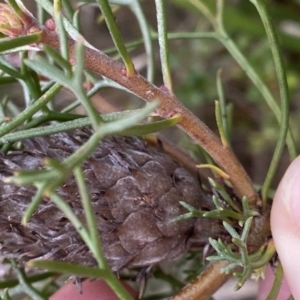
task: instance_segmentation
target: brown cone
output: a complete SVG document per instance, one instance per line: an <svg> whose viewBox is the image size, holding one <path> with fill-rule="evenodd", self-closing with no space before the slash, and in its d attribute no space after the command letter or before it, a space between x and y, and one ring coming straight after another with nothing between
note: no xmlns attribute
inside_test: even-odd
<svg viewBox="0 0 300 300"><path fill-rule="evenodd" d="M193 244L206 244L208 236L215 236L218 229L212 226L213 220L199 219L191 219L172 223L173 218L187 212L178 201L184 201L199 209L206 209L211 206L209 197L203 193L197 180L176 162L161 151L148 145L145 141L132 137L112 137L104 138L93 154L84 164L84 174L90 190L90 195L96 214L98 227L106 257L113 270L119 272L123 267L146 266L165 260L173 260L182 255ZM95 260L71 224L49 199L44 199L26 226L21 225L21 218L36 191L32 186L17 186L0 181L0 230L1 254L9 258L16 258L23 261L35 258L62 260L87 265L95 265ZM90 136L90 130L77 130L71 134L63 133L24 141L24 149L6 155L0 154L0 179L11 176L13 171L43 168L43 158L50 157L61 161L76 151ZM70 179L56 192L66 200L80 219L84 222L84 214L74 177Z"/></svg>

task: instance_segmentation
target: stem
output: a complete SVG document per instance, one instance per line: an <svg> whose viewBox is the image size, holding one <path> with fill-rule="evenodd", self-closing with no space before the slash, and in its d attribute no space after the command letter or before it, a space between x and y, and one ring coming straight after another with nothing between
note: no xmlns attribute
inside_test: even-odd
<svg viewBox="0 0 300 300"><path fill-rule="evenodd" d="M64 29L62 16L61 12L61 8L57 5L56 9L54 9L54 14L55 26L57 30L59 36L60 42L60 52L62 56L65 60L69 60L68 53L69 55L68 50L67 45L68 47L67 35ZM60 2L56 4L61 4Z"/></svg>
<svg viewBox="0 0 300 300"><path fill-rule="evenodd" d="M280 107L281 109L281 118L278 141L275 149L269 169L264 183L262 189L262 197L264 208L266 204L269 189L277 168L284 148L288 130L289 126L289 101L288 88L286 76L282 55L281 55L279 43L277 35L265 5L264 0L250 0L256 7L259 13L265 28L269 41L270 47L272 52L274 63L277 75L280 93L280 97L281 103Z"/></svg>
<svg viewBox="0 0 300 300"><path fill-rule="evenodd" d="M115 19L110 6L107 0L97 0L99 6L105 19L106 23L108 27L112 38L115 44L117 49L123 60L126 68L128 78L135 74L135 69L130 56L124 44L120 33L115 21Z"/></svg>
<svg viewBox="0 0 300 300"><path fill-rule="evenodd" d="M0 52L4 52L11 49L19 47L26 46L30 44L33 44L39 41L40 39L40 33L36 33L36 34L29 35L27 36L23 36L13 39L9 38L5 38L1 39L0 44Z"/></svg>
<svg viewBox="0 0 300 300"><path fill-rule="evenodd" d="M215 101L215 111L216 121L220 137L221 141L224 146L228 147L228 141L227 136L225 132L224 125L222 118L222 114L223 115L220 107L220 103L219 101Z"/></svg>
<svg viewBox="0 0 300 300"><path fill-rule="evenodd" d="M188 133L193 140L201 145L212 157L215 161L230 177L230 179L237 193L240 197L247 196L250 204L256 203L258 196L254 189L251 181L244 169L233 153L228 147L224 147L220 141L212 131L171 94L160 89L150 83L143 77L137 73L130 77L122 75L123 64L113 60L100 51L85 47L85 60L84 64L85 68L100 74L110 79L119 84L149 103L155 100L160 100L160 106L157 110L158 115L164 118L170 117L170 114L174 114L178 113L182 116L178 126ZM59 41L57 36L53 31L44 30L42 36L41 42L59 50ZM74 57L75 53L75 42L70 39L69 44L70 57Z"/></svg>
<svg viewBox="0 0 300 300"><path fill-rule="evenodd" d="M59 92L62 87L61 85L57 84L55 84L42 96L18 116L5 126L1 127L0 132L0 137L1 137L6 134L13 130L24 122L29 119L38 111L43 107Z"/></svg>
<svg viewBox="0 0 300 300"><path fill-rule="evenodd" d="M169 58L168 41L165 13L164 0L155 0L156 5L157 19L158 37L160 53L160 57L162 69L163 80L164 84L171 93L173 92L173 87L171 75L170 70Z"/></svg>
<svg viewBox="0 0 300 300"><path fill-rule="evenodd" d="M217 88L219 100L220 110L221 117L220 119L222 126L224 130L224 137L228 144L230 144L229 139L229 132L228 119L227 112L226 101L224 95L224 94L221 77L221 69L219 69L217 73Z"/></svg>
<svg viewBox="0 0 300 300"><path fill-rule="evenodd" d="M131 298L126 290L115 276L112 271L105 258L101 243L99 236L100 236L98 229L94 211L89 195L88 189L85 183L84 175L81 167L79 165L74 171L82 202L89 231L91 242L93 245L93 249L91 249L98 263L99 267L105 271L105 278L107 283L116 293L121 299L131 299Z"/></svg>
<svg viewBox="0 0 300 300"><path fill-rule="evenodd" d="M190 4L191 3L201 11L204 15L210 22L215 28L216 26L216 21L214 17L211 12L205 4L198 0L189 0Z"/></svg>
<svg viewBox="0 0 300 300"><path fill-rule="evenodd" d="M23 53L21 55L21 62L22 60L21 67L22 75L23 75L25 79L24 80L25 86L28 88L29 92L33 99L35 101L41 97L41 91L39 83L36 79L37 75L34 71L28 68L24 63L24 61L27 57L27 55ZM50 110L45 106L44 105L41 109L45 111L46 111Z"/></svg>
<svg viewBox="0 0 300 300"><path fill-rule="evenodd" d="M53 261L47 260L32 260L26 263L27 266L33 268L47 269L51 272L64 273L72 275L76 275L81 277L100 278L105 278L105 271L101 269L98 268L79 265L73 263L51 260Z"/></svg>
<svg viewBox="0 0 300 300"><path fill-rule="evenodd" d="M283 277L283 269L281 264L280 261L277 267L275 277L272 288L269 294L266 299L267 300L276 300L279 293Z"/></svg>
<svg viewBox="0 0 300 300"><path fill-rule="evenodd" d="M41 6L37 4L37 17L38 21L42 24L44 24L46 20L45 17L46 19L46 15L44 10Z"/></svg>
<svg viewBox="0 0 300 300"><path fill-rule="evenodd" d="M140 29L142 34L142 43L144 44L146 55L147 53L147 79L150 83L151 82L153 81L154 73L154 58L153 47L150 30L139 0L132 0L130 6L129 6L136 16L137 20L138 20ZM127 49L127 45L125 44L125 45Z"/></svg>
<svg viewBox="0 0 300 300"><path fill-rule="evenodd" d="M169 300L186 300L199 299L203 300L208 299L233 275L229 274L220 274L220 269L225 267L229 263L226 261L220 261L222 262L213 263L208 266L201 274L184 288Z"/></svg>
<svg viewBox="0 0 300 300"><path fill-rule="evenodd" d="M89 195L89 191L85 181L84 175L81 166L79 166L74 169L74 173L76 180L81 199L82 199L82 205L84 209L85 217L87 224L91 240L91 242L94 246L92 250L99 267L100 268L109 270L109 267L106 261L102 248L100 240L100 233L98 229L96 221L95 214Z"/></svg>
<svg viewBox="0 0 300 300"><path fill-rule="evenodd" d="M23 14L23 12L18 5L15 0L7 0L7 1L13 9L18 16L22 16Z"/></svg>
<svg viewBox="0 0 300 300"><path fill-rule="evenodd" d="M68 18L68 19L72 20L74 14L74 10L72 6L69 1L70 0L62 0L63 6L65 10L66 14Z"/></svg>
<svg viewBox="0 0 300 300"><path fill-rule="evenodd" d="M58 273L54 272L45 272L40 274L29 276L27 276L27 279L28 283L33 283L37 282L42 281L51 277L54 277L58 275ZM9 280L1 281L0 284L0 289L2 290L8 288L12 288L18 285L19 283L18 279L7 279Z"/></svg>
<svg viewBox="0 0 300 300"><path fill-rule="evenodd" d="M25 273L23 269L16 268L16 272L20 283L24 289L25 293L33 299L40 300L46 300L46 298L42 297L42 296L30 283L27 278Z"/></svg>
<svg viewBox="0 0 300 300"><path fill-rule="evenodd" d="M119 298L119 299L124 300L133 300L133 298L121 283L119 279L118 279L111 271L106 273L106 279L105 277L106 282L111 288Z"/></svg>
<svg viewBox="0 0 300 300"><path fill-rule="evenodd" d="M90 235L87 229L75 214L72 209L68 203L64 201L64 199L57 194L53 192L52 191L53 187L52 185L49 189L49 193L47 190L47 193L51 199L51 200L64 214L69 220L76 230L89 249L94 252L94 246L90 238Z"/></svg>
<svg viewBox="0 0 300 300"><path fill-rule="evenodd" d="M32 199L30 203L27 207L22 217L22 223L25 227L26 226L29 220L39 205L42 201L44 192L47 187L48 183L46 181L42 183L34 197Z"/></svg>
<svg viewBox="0 0 300 300"><path fill-rule="evenodd" d="M83 78L83 65L84 49L82 44L78 42L75 46L75 56L77 60L72 81L74 86L73 91L76 95L81 101L82 104L86 110L88 115L91 120L93 128L96 129L98 125L102 122L102 120L96 109L95 109L90 100L87 96L82 86Z"/></svg>

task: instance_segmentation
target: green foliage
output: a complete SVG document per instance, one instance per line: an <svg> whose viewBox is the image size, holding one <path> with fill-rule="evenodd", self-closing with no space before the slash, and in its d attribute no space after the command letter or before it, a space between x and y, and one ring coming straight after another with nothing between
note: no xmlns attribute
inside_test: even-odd
<svg viewBox="0 0 300 300"><path fill-rule="evenodd" d="M275 250L274 245L262 246L259 250L254 253L253 252L250 256L247 250L247 238L250 230L253 217L249 217L245 222L243 226L243 230L241 234L238 234L236 230L229 224L225 222L223 224L225 229L229 232L232 237L232 244L225 244L221 239L217 240L210 239L209 241L211 245L216 251L219 255L207 257L207 260L212 261L219 261L226 260L229 264L220 271L225 273L229 273L233 270L236 270L233 274L239 280L235 287L235 291L241 288L252 273L256 272L257 269L258 273L264 271L259 270L260 268L264 267L274 254ZM238 248L238 253L233 249L233 245ZM237 267L242 267L242 272L236 271L240 269ZM260 274L257 276L261 276Z"/></svg>

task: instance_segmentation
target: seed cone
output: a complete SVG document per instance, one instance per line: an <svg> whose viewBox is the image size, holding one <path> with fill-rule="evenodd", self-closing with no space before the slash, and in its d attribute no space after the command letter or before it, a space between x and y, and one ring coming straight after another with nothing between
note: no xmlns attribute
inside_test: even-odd
<svg viewBox="0 0 300 300"><path fill-rule="evenodd" d="M173 218L187 212L178 201L183 201L199 209L211 209L210 197L202 191L196 179L161 150L150 146L145 141L132 137L110 137L104 138L93 154L83 165L84 173L97 219L97 224L105 255L113 270L119 272L123 267L146 266L165 260L172 260L178 258L191 246L204 246L209 236L216 237L220 231L218 225L214 220L200 219L190 219L172 223ZM91 253L67 218L49 199L45 198L25 227L21 223L21 217L37 191L34 186L18 186L0 181L0 251L3 256L24 261L35 258L62 260L87 265L95 265L96 263ZM22 151L15 151L6 155L0 154L0 179L11 176L13 171L43 168L43 161L47 156L61 161L78 149L90 136L90 129L75 130L72 134L63 133L24 141ZM84 222L84 214L75 179L71 177L56 191L72 208L77 216Z"/></svg>

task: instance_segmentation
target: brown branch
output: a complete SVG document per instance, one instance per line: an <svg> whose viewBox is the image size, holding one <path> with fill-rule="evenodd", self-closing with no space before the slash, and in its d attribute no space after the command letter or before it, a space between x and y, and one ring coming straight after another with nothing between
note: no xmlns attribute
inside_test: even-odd
<svg viewBox="0 0 300 300"><path fill-rule="evenodd" d="M122 63L113 60L102 52L98 50L85 47L85 68L102 75L110 79L126 88L148 102L155 100L160 100L160 106L157 110L158 115L164 118L168 118L173 114L178 113L182 116L178 126L183 130L197 143L207 151L217 164L230 176L230 180L239 197L247 196L250 204L255 204L258 199L258 195L254 189L251 181L244 169L230 149L222 144L219 138L201 121L183 105L179 102L175 96L168 92L153 85L138 73L132 76L128 77L124 73L125 69ZM43 28L41 43L50 46L59 51L59 41L56 32ZM70 40L69 45L70 57L75 57L75 42Z"/></svg>
<svg viewBox="0 0 300 300"><path fill-rule="evenodd" d="M220 261L222 262L213 263L208 266L199 276L186 286L182 289L174 296L169 300L204 300L209 299L228 279L233 275L229 274L221 274L220 269L226 266L229 263L226 261Z"/></svg>

